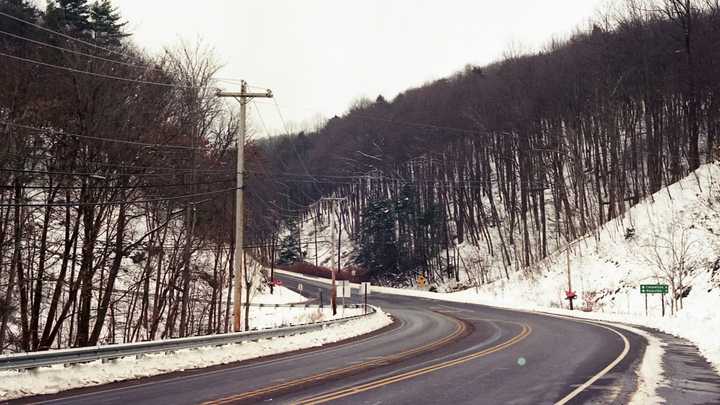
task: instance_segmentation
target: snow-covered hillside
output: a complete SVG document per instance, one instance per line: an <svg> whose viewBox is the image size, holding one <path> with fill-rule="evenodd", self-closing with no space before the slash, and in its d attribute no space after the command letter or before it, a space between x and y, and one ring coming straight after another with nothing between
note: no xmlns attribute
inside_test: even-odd
<svg viewBox="0 0 720 405"><path fill-rule="evenodd" d="M714 164L706 164L686 178L660 191L634 207L623 217L607 223L596 233L573 243L569 251L561 251L523 272L512 273L509 280L502 279L483 285L443 294L443 298L526 309L567 308L569 303L564 299L567 288L567 260L569 255L572 287L577 294L576 310L607 314L601 318L650 326L690 340L697 344L703 353L720 371L720 315L717 310L720 305L720 267L718 248L720 244L720 167ZM473 277L481 270L478 264L484 261L474 246L462 245L461 252L470 269L462 274L461 285L473 284ZM669 284L671 293L665 296L666 316L662 317L661 295L648 295L647 317L645 313L645 296L640 293L640 284ZM459 285L436 286L447 291L458 289ZM679 298L676 305L672 299L673 283Z"/></svg>
<svg viewBox="0 0 720 405"><path fill-rule="evenodd" d="M501 260L488 254L486 247L464 243L451 249L450 256L459 255L460 282L451 281L426 287L442 292L445 298L527 309L568 308L564 293L568 288L567 268L569 257L572 288L577 294L576 309L597 314L606 314L607 318L651 326L693 341L716 366L720 367L720 317L715 309L720 306L720 179L720 167L716 164L706 164L684 179L661 190L627 211L625 215L605 224L595 232L573 242L568 250L563 245L548 257L529 268L509 271L509 279L505 278ZM301 244L308 262L315 263L315 225L310 217L301 226ZM664 297L666 315L662 316L661 295L648 295L646 316L645 297L640 291L640 284L669 284L670 293ZM318 263L322 266L334 265L333 257L338 251L329 248L327 243L318 242ZM317 226L317 240L332 241L332 225L320 222ZM344 232L342 251L343 266L347 265L355 247Z"/></svg>

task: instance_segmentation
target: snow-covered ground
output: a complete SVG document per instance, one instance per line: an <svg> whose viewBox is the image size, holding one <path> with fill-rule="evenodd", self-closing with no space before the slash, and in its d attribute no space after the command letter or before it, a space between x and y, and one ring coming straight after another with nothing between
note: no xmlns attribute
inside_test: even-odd
<svg viewBox="0 0 720 405"><path fill-rule="evenodd" d="M495 281L475 287L482 271L486 274L502 274L502 269L496 259L489 257L483 249L466 243L457 247L463 260L460 283L432 286L443 293L407 289L403 290L373 287L375 291L538 311L561 311L568 306L564 294L568 288L567 267L570 260L572 289L577 293L576 307L581 311L573 311L571 315L651 327L691 341L698 346L704 356L720 371L720 290L720 167L715 163L704 165L684 179L663 189L627 211L624 216L607 223L594 233L574 242L568 251L559 250L531 268L510 272L510 278L492 277ZM640 284L669 284L671 293L664 297L666 315L662 316L661 295L648 295L646 316L645 295L640 293ZM685 296L676 303L672 300L673 283L678 296ZM323 238L328 237L326 227L317 226ZM344 242L343 251L351 250L350 242ZM311 234L304 234L305 241L311 241ZM320 254L320 264L328 258ZM305 259L312 262L312 254Z"/></svg>
<svg viewBox="0 0 720 405"><path fill-rule="evenodd" d="M333 317L332 312L332 308L328 306L323 308L283 307L251 307L250 312L250 324L252 329L260 329L273 328L317 322L353 316L362 314L364 310L357 308L345 308L339 307L337 316Z"/></svg>
<svg viewBox="0 0 720 405"><path fill-rule="evenodd" d="M270 305L298 304L308 301L306 297L284 286L275 286L272 293L264 280L269 273L269 269L263 268L257 262L249 260L248 270L253 273L253 286L251 295L250 318L249 324L251 329L263 329L317 322L363 314L362 309L352 308L342 308L336 317L333 317L331 307L322 308L288 307L257 306L257 304Z"/></svg>
<svg viewBox="0 0 720 405"><path fill-rule="evenodd" d="M720 206L719 202L720 168L712 163L703 166L690 176L660 191L646 201L635 206L623 217L608 223L600 229L599 233L574 244L570 256L572 287L577 293L576 305L596 319L626 322L655 328L694 342L705 356L720 370L720 314L717 310L720 306L720 272L716 266L720 241ZM567 306L564 292L567 288L567 254L560 253L542 262L531 271L513 274L510 280L502 280L486 285L446 295L447 298L527 309L563 308ZM670 284L674 283L688 288L679 308L671 314L671 295L665 295L666 317L662 316L661 295L648 295L648 315L645 314L645 296L640 293L640 284Z"/></svg>
<svg viewBox="0 0 720 405"><path fill-rule="evenodd" d="M651 327L689 340L697 345L705 357L720 371L720 292L720 170L717 164L706 164L686 178L663 189L631 209L621 218L608 222L595 233L573 243L569 251L572 287L579 297L574 303L580 311L566 312L575 316ZM568 251L559 251L529 269L511 272L509 280L502 278L487 284L471 288L482 266L489 262L480 249L466 243L458 247L467 266L460 283L434 286L441 294L421 290L373 287L374 291L545 312L566 309ZM645 296L640 293L640 284L657 284L675 284L678 294L686 295L674 309L671 294L665 295L665 316L661 316L662 308L661 295L648 295L648 309L645 315Z"/></svg>
<svg viewBox="0 0 720 405"><path fill-rule="evenodd" d="M45 367L37 370L20 372L10 371L0 372L0 401L31 395L55 393L64 390L144 377L182 370L199 368L228 363L314 347L355 337L380 329L392 323L392 319L378 308L376 313L362 319L352 320L340 325L329 326L320 331L293 336L247 343L180 351L174 353L148 355L139 360L133 357L118 359L112 365L104 364L99 361L67 367L59 366Z"/></svg>

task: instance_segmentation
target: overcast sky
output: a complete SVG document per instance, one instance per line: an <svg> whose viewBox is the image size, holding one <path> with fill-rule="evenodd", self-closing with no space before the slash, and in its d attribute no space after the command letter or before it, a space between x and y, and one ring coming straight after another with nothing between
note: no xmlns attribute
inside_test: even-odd
<svg viewBox="0 0 720 405"><path fill-rule="evenodd" d="M255 0L114 0L139 45L153 52L178 44L182 40L194 42L199 38L213 48L218 59L224 66L219 76L246 79L250 84L272 88L286 120L298 123L311 120L319 114L325 117L343 113L352 101L362 96L373 98L382 93L389 100L405 89L452 74L468 64L483 65L499 59L510 48L531 50L541 47L553 38L565 38L577 28L586 26L591 17L604 8L605 0ZM272 133L282 127L272 104L260 104L260 112ZM252 117L257 129L263 132L256 117Z"/></svg>

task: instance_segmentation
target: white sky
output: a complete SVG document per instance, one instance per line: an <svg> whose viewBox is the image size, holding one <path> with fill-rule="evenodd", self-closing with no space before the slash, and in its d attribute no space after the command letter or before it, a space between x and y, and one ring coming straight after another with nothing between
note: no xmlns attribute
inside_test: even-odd
<svg viewBox="0 0 720 405"><path fill-rule="evenodd" d="M389 100L405 89L452 74L469 63L483 65L498 59L510 48L537 49L553 38L566 38L576 27L583 26L607 3L601 0L257 0L113 0L126 20L136 42L150 51L159 51L165 46L175 46L182 40L194 42L199 38L213 48L218 59L224 66L219 76L246 79L251 85L266 86L273 90L286 120L298 123L311 120L319 115L328 117L345 112L351 102L362 95L374 99L380 93ZM260 111L272 134L281 128L280 120L272 104L259 104Z"/></svg>

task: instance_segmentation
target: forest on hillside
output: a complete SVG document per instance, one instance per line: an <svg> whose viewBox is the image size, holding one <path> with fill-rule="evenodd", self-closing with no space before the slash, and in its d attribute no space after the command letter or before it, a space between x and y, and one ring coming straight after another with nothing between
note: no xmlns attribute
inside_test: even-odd
<svg viewBox="0 0 720 405"><path fill-rule="evenodd" d="M287 215L312 222L340 215L355 244L354 262L366 269L374 280L403 284L422 273L431 279L459 278L460 264L454 247L468 241L489 257L478 282L487 282L527 268L579 237L587 235L644 198L715 158L720 134L720 8L716 0L663 0L659 1L626 1L621 8L565 41L554 41L537 53L512 55L488 66L470 66L455 75L403 92L389 102L382 96L354 104L344 116L331 118L321 130L269 140L262 145L272 170L287 183L279 193ZM323 196L346 197L340 204L312 204Z"/></svg>
<svg viewBox="0 0 720 405"><path fill-rule="evenodd" d="M470 66L453 76L405 91L392 99L361 100L316 130L247 142L245 173L245 247L248 258L288 264L305 260L298 228L308 223L323 226L336 216L356 247L351 261L375 281L400 285L422 273L432 281L458 277L462 261L456 246L470 243L488 256L478 281L483 284L525 269L580 236L586 235L657 190L714 158L720 135L720 6L717 0L637 0L564 41L556 41L537 53L512 55L490 66ZM135 44L120 11L108 0L51 0L44 9L27 0L0 0L0 215L0 352L41 350L224 332L229 330L234 245L235 140L240 129L236 106L216 98L216 88L234 84L213 78L220 67L203 44L183 44L154 57ZM244 282L248 295L255 279L249 276Z"/></svg>

